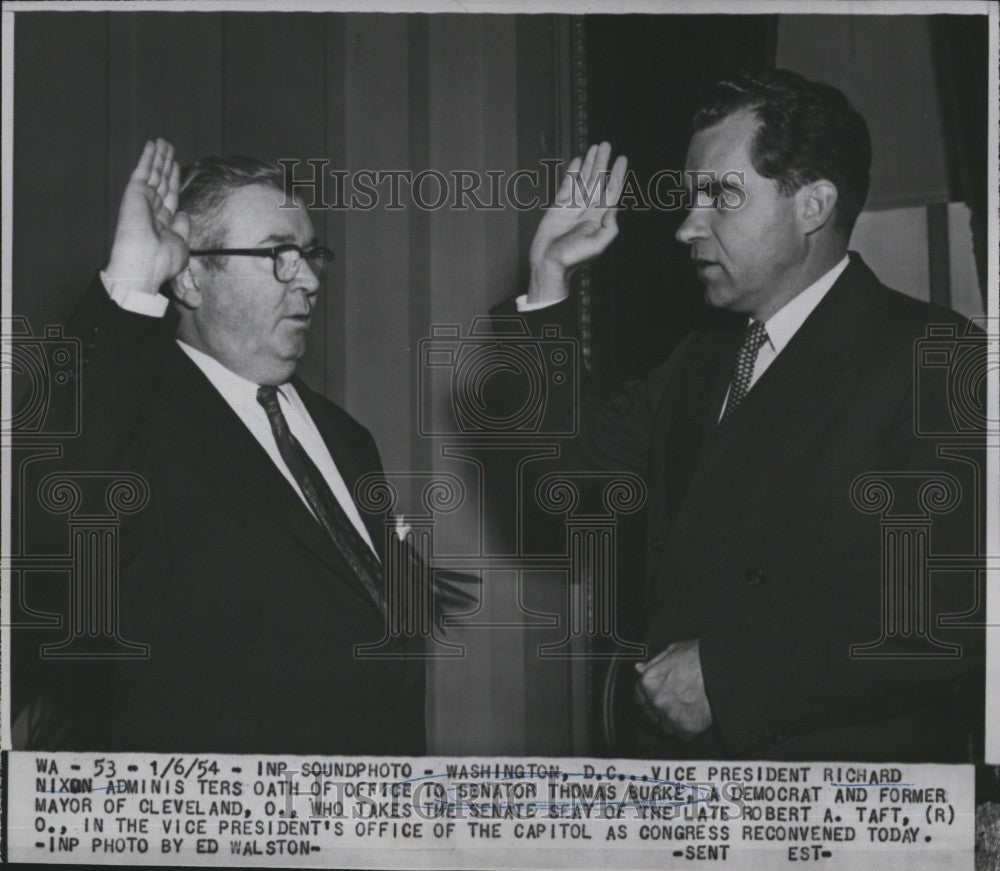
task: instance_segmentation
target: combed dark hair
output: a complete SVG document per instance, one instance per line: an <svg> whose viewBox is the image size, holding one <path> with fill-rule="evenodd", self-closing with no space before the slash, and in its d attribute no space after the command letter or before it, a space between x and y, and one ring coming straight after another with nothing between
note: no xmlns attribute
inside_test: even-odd
<svg viewBox="0 0 1000 871"><path fill-rule="evenodd" d="M866 200L870 182L871 142L867 124L841 91L826 83L810 81L790 70L778 69L755 77L745 73L714 84L704 106L693 116L695 132L717 124L739 110L753 110L761 123L750 146L750 157L755 170L763 177L775 180L784 195L790 195L806 184L825 177L836 186L838 194L833 225L849 234Z"/></svg>
<svg viewBox="0 0 1000 871"><path fill-rule="evenodd" d="M226 247L226 227L222 226L218 218L229 194L236 189L255 184L262 184L283 191L284 177L280 167L253 158L238 156L214 156L197 161L184 169L179 196L178 208L188 213L191 221L191 247L205 249ZM206 268L217 270L222 268L223 257L206 257L202 259Z"/></svg>

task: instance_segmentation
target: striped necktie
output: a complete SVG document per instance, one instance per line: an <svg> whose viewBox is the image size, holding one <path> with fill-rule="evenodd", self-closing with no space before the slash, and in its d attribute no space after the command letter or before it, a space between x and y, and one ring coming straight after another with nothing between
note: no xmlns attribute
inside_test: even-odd
<svg viewBox="0 0 1000 871"><path fill-rule="evenodd" d="M257 400L266 412L280 454L300 488L314 514L381 612L386 615L381 566L372 551L353 525L322 475L290 430L279 404L277 387L261 386L257 393Z"/></svg>

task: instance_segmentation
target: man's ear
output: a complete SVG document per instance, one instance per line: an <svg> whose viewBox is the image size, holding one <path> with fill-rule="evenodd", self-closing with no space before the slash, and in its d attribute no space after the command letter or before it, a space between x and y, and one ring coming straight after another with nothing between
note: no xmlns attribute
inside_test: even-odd
<svg viewBox="0 0 1000 871"><path fill-rule="evenodd" d="M176 276L171 280L171 286L174 298L181 305L189 309L196 309L201 305L202 297L198 282L192 272L189 264Z"/></svg>
<svg viewBox="0 0 1000 871"><path fill-rule="evenodd" d="M815 232L827 224L833 216L838 197L837 187L827 179L820 179L805 185L797 191L796 196L799 202L799 217L804 230L807 234Z"/></svg>

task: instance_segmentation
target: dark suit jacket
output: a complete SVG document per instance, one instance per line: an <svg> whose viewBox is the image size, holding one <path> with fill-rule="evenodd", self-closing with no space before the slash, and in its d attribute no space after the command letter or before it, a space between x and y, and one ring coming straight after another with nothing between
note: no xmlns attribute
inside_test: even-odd
<svg viewBox="0 0 1000 871"><path fill-rule="evenodd" d="M976 486L983 477L967 464L937 456L939 440L914 434L915 345L930 324L950 325L962 337L967 323L953 312L921 303L885 287L853 253L849 266L725 425L716 424L742 334L738 329L690 334L661 367L590 414L575 457L592 467L630 470L644 475L649 488L645 567L646 639L652 655L676 641L699 638L702 669L715 725L689 745L666 738L627 700L639 730L637 753L647 757L930 760L967 759L975 725L982 722L982 636L977 629L932 627L935 637L964 646L958 659L855 659L849 646L877 640L881 632L881 518L853 505L850 494L855 477L870 472L950 473L963 489L959 506L946 515L934 516L930 548L937 554L975 554ZM933 573L932 617L974 608L975 572ZM924 380L920 397L922 426L949 427L949 399L940 379ZM533 326L559 321L564 332L573 330L571 305L529 314ZM919 649L919 637L889 646L894 653ZM914 501L902 483L899 510Z"/></svg>
<svg viewBox="0 0 1000 871"><path fill-rule="evenodd" d="M84 341L83 437L68 444L63 467L137 471L147 479L151 493L149 506L122 525L120 628L126 640L150 644L149 660L94 663L40 662L40 688L62 688L61 708L78 728L65 730L59 746L101 750L211 751L352 754L424 753L424 668L419 661L390 658L358 659L354 645L379 642L385 633L383 617L338 551L270 459L212 385L173 341L173 320L143 317L119 309L96 280L85 296L70 329ZM296 387L350 489L362 474L382 471L378 453L370 433L338 407L295 380ZM383 517L362 513L373 542L381 549L384 535Z"/></svg>

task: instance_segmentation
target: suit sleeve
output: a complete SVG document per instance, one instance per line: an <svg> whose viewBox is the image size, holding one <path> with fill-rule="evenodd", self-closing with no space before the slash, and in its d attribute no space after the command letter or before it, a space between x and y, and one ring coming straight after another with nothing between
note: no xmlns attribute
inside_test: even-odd
<svg viewBox="0 0 1000 871"><path fill-rule="evenodd" d="M143 473L148 430L145 412L155 388L163 351L171 340L173 324L170 318L144 316L127 312L111 300L100 278L95 275L67 325L66 334L80 343L79 388L71 398L78 405L54 410L66 421L78 421L77 431L62 441L57 471L71 478L78 476L84 483L88 473ZM51 750L105 746L109 696L113 678L113 666L106 660L40 660L38 656L39 636L23 632L18 682L23 689L22 728L25 747ZM25 502L25 525L43 535L45 551L58 554L65 550L66 519L51 517L36 499ZM124 520L119 537L119 567L134 559L141 540L130 530L126 535ZM49 603L51 611L60 612L67 606L62 596ZM145 529L143 520L149 508L130 520Z"/></svg>
<svg viewBox="0 0 1000 871"><path fill-rule="evenodd" d="M95 277L86 291L68 325L68 333L79 340L82 345L80 435L65 447L67 462L81 464L86 468L103 469L134 468L141 463L139 444L142 440L143 417L155 389L164 351L172 340L174 321L171 317L154 317L126 311L111 300L99 277Z"/></svg>
<svg viewBox="0 0 1000 871"><path fill-rule="evenodd" d="M575 414L579 425L575 436L565 446L559 468L578 470L627 471L642 475L648 472L651 437L657 413L694 338L689 335L673 352L668 359L644 379L629 382L611 390L599 388L580 364L578 391L552 392L546 414L549 419L568 420ZM514 301L510 300L492 310L493 316L522 317L530 334L541 337L544 326L557 326L560 336L578 340L574 303L571 298L549 307L518 313ZM506 384L502 375L496 379L490 402L495 407L504 407Z"/></svg>

